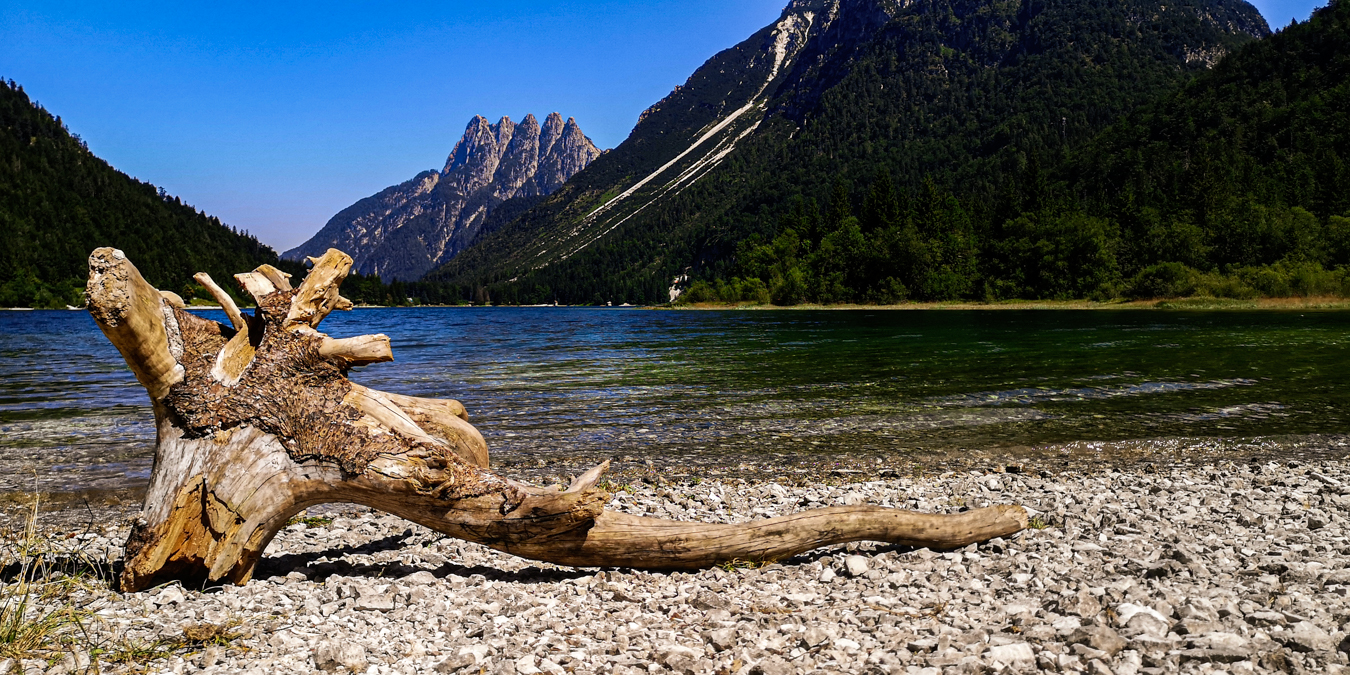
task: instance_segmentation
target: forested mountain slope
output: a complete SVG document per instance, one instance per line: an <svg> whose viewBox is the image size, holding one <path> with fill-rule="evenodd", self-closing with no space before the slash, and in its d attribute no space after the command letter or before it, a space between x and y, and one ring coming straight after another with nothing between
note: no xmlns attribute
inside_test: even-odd
<svg viewBox="0 0 1350 675"><path fill-rule="evenodd" d="M1349 291L1340 275L1330 279L1323 271L1350 263L1350 75L1350 1L1334 0L1306 21L1238 51L1184 87L1143 108L1105 132L1057 169L1047 204L1039 210L1049 216L1077 212L1100 218L1119 228L1118 252L1120 272L1127 280L1154 266L1139 282L1154 284L1161 293L1186 293L1189 286L1206 283L1195 272L1227 275L1231 289L1213 288L1211 292L1278 295Z"/></svg>
<svg viewBox="0 0 1350 675"><path fill-rule="evenodd" d="M798 279L806 293L822 300L861 299L868 295L965 296L980 290L977 232L1013 179L1030 165L1053 164L1115 120L1210 67L1225 53L1269 32L1256 10L1241 0L1107 1L814 0L790 4L779 21L707 62L681 87L646 112L624 144L598 159L543 204L494 233L429 277L487 290L499 302L665 302L673 279L759 276L765 288L784 284L786 271L812 254L861 207L875 182L888 214L852 224L864 241L842 242L845 247L865 246L870 235L896 225L876 219L899 218L923 196L931 213L917 261L891 254L898 267L875 279ZM747 266L747 253L791 230L799 240L780 253L797 261L755 259L768 267ZM910 272L917 265L933 269L921 283ZM830 285L845 293L815 293Z"/></svg>
<svg viewBox="0 0 1350 675"><path fill-rule="evenodd" d="M276 253L251 236L237 232L152 185L126 176L89 152L82 141L68 132L60 121L32 102L19 85L11 81L0 85L0 306L60 307L81 304L89 253L99 245L123 249L153 286L176 291L185 287L195 272L208 271L216 280L229 280L233 274L278 261Z"/></svg>

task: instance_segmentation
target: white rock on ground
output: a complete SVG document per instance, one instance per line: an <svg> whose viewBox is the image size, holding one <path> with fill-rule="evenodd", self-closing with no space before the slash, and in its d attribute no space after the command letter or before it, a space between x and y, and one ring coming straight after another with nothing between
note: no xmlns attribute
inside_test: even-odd
<svg viewBox="0 0 1350 675"><path fill-rule="evenodd" d="M331 512L332 522L288 526L274 541L251 584L198 591L172 586L122 596L90 583L59 599L90 613L88 651L50 661L13 662L13 667L55 674L80 672L95 647L99 672L226 673L676 673L990 672L1032 669L1126 675L1165 673L1340 672L1349 663L1350 575L1346 508L1350 501L1350 463L1328 461L1312 466L1223 464L1068 476L973 472L835 485L793 486L726 481L658 487L638 484L616 494L612 507L630 513L725 522L740 516L767 517L848 500L927 511L952 511L982 501L1026 504L1051 526L947 553L868 544L826 548L768 566L675 573L570 569L534 563L442 536L395 518L358 509ZM147 664L112 663L117 646L183 638L184 627L206 623L241 635L221 645L181 648ZM116 556L127 529L114 527L60 543L103 559Z"/></svg>

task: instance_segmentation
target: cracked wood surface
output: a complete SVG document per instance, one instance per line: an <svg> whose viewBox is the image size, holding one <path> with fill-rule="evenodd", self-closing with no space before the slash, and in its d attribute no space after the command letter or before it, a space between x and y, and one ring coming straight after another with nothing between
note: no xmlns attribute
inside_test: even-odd
<svg viewBox="0 0 1350 675"><path fill-rule="evenodd" d="M246 583L266 546L291 516L312 505L347 501L389 512L443 533L530 558L570 565L692 569L736 559L779 559L823 545L867 539L947 549L1015 532L1027 526L1026 511L1017 506L1000 506L951 515L922 514L878 507L838 507L733 525L681 523L604 511L611 495L595 487L608 462L584 474L566 489L531 487L490 470L487 446L459 402L406 396L369 389L346 379L351 366L393 360L387 335L332 339L316 329L329 312L352 307L337 291L353 260L333 248L320 257L297 288L282 271L266 265L234 277L258 307L246 315L208 275L194 276L221 304L232 326L197 317L147 283L120 251L101 247L90 256L89 311L151 396L158 432L155 463L143 510L128 541L121 587L134 591L177 578L191 584Z"/></svg>

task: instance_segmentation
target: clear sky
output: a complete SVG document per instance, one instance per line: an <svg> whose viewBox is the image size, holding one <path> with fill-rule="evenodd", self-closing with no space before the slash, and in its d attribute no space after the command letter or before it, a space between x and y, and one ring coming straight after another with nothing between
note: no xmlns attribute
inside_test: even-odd
<svg viewBox="0 0 1350 675"><path fill-rule="evenodd" d="M0 77L12 79L86 141L92 151L122 171L157 185L282 251L305 241L341 208L426 169L440 168L471 116L522 118L527 113L572 115L597 145L609 149L624 140L641 111L664 96L711 55L735 44L777 18L787 0L520 0L507 4L461 1L389 3L365 2L69 2L61 0L4 0L0 5ZM1326 0L1255 1L1274 29L1305 18Z"/></svg>

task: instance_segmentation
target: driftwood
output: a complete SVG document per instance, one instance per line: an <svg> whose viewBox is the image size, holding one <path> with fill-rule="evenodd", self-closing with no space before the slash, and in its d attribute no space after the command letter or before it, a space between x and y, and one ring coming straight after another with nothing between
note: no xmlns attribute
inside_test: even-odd
<svg viewBox="0 0 1350 675"><path fill-rule="evenodd" d="M443 533L528 558L575 566L616 566L655 569L696 569L728 561L781 559L818 546L864 540L950 549L1017 532L1027 526L1027 513L1018 506L998 506L949 515L923 514L873 506L833 507L733 525L698 524L637 517L604 510L612 495L595 487L608 462L588 472L565 489L534 487L490 471L486 444L458 402L408 397L377 391L350 382L345 375L351 366L393 360L386 335L333 339L316 330L329 311L352 307L337 291L353 260L335 249L318 258L302 283L293 288L287 275L267 265L235 278L258 308L249 316L205 273L195 277L219 302L232 325L226 326L186 312L178 296L152 288L120 251L102 247L91 254L87 297L90 313L151 396L158 434L154 467L143 510L127 542L121 588L137 591L175 578L191 584L247 581L264 549L289 518L308 506L334 502L358 503L397 515Z"/></svg>

